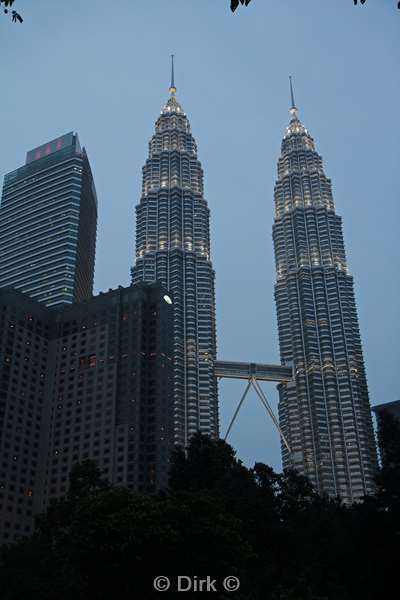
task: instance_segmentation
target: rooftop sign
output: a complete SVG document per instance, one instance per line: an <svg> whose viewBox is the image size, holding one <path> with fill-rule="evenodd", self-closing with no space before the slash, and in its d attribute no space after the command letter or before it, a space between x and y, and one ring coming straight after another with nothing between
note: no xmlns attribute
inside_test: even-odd
<svg viewBox="0 0 400 600"><path fill-rule="evenodd" d="M74 136L73 131L62 136L44 144L27 152L26 159L26 165L36 160L40 159L72 145L74 144Z"/></svg>

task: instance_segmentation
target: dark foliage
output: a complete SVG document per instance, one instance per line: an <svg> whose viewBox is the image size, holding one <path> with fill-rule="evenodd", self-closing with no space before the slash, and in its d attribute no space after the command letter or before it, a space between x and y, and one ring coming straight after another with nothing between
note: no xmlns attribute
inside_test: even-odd
<svg viewBox="0 0 400 600"><path fill-rule="evenodd" d="M231 9L233 13L237 8L238 8L239 4L247 6L250 2L252 0L231 0Z"/></svg>
<svg viewBox="0 0 400 600"><path fill-rule="evenodd" d="M0 563L0 597L4 600L19 600L27 596L32 600L105 600L111 598L160 598L153 588L153 577L163 574L172 577L183 574L221 578L233 574L241 580L240 591L230 595L220 589L213 595L216 599L257 600L381 600L383 590L397 584L397 566L399 551L399 504L400 424L386 419L379 433L383 466L378 479L377 494L356 505L345 507L340 500L317 496L307 479L290 470L280 475L260 462L249 470L236 458L233 449L221 440L215 441L201 435L195 435L186 453L177 449L173 457L170 490L156 496L142 496L104 482L94 463L87 461L74 467L70 476L70 489L65 498L52 503L46 514L37 519L35 534L1 550ZM164 592L164 598L176 598L176 591Z"/></svg>
<svg viewBox="0 0 400 600"><path fill-rule="evenodd" d="M242 5L248 6L251 1L252 0L231 0L230 6L233 13L237 9L240 3ZM360 0L360 4L365 4L367 0ZM358 5L358 0L353 0L354 5ZM400 9L400 0L397 4L397 8Z"/></svg>
<svg viewBox="0 0 400 600"><path fill-rule="evenodd" d="M4 13L7 14L9 13L9 8L11 8L14 3L15 0L0 0L0 7L2 4L5 8L4 9ZM13 22L18 22L22 23L23 19L19 13L18 14L15 10L11 10L11 17Z"/></svg>
<svg viewBox="0 0 400 600"><path fill-rule="evenodd" d="M239 5L248 6L252 0L230 0L230 7L232 12L235 12ZM0 0L0 5L4 5L4 13L9 13L8 8L14 4L15 0ZM18 22L22 23L23 19L21 15L14 10L12 10L11 15L13 22ZM358 0L353 0L354 5L358 5ZM360 4L365 4L366 0L360 0ZM400 0L397 4L397 8L400 9Z"/></svg>

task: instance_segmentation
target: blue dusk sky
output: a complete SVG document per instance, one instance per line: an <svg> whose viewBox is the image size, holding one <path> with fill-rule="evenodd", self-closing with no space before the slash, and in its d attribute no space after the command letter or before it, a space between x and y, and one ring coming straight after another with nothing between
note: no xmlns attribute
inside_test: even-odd
<svg viewBox="0 0 400 600"><path fill-rule="evenodd" d="M135 238L135 208L140 196L142 170L155 120L168 97L170 54L175 53L177 95L189 117L205 175L205 195L211 211L212 258L216 274L218 357L225 359L279 363L276 315L273 297L275 275L271 232L274 212L273 191L280 145L289 117L289 74L293 74L299 115L314 138L332 183L337 212L342 216L348 263L353 274L371 401L372 405L400 398L399 239L399 179L400 15L395 0L368 0L364 6L353 6L352 0L255 0L231 14L228 0L69 0L17 0L15 8L25 16L23 25L13 25L5 15L0 15L1 81L0 176L24 164L26 151L69 131L76 130L89 155L99 199L99 218L95 283L96 291L129 284ZM279 437L256 396L252 391L229 439L246 465L260 460L281 469ZM244 387L244 382L222 382L220 389L220 422L223 435ZM277 392L274 384L263 385L273 408L277 409Z"/></svg>

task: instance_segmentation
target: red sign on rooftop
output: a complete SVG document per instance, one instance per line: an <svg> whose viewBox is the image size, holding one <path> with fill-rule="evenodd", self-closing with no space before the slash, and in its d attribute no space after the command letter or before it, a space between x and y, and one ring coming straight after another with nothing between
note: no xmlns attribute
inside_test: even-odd
<svg viewBox="0 0 400 600"><path fill-rule="evenodd" d="M26 159L26 165L32 162L48 156L53 153L73 145L74 141L74 136L73 132L71 132L44 144L27 152Z"/></svg>

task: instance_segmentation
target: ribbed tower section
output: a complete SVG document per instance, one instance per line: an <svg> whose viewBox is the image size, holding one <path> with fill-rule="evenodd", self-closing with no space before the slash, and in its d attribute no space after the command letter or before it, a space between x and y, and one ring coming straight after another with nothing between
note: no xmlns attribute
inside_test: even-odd
<svg viewBox="0 0 400 600"><path fill-rule="evenodd" d="M203 171L197 156L197 145L191 133L189 121L176 97L176 90L172 79L169 98L156 123L155 132L149 143L149 155L143 170L142 196L136 208L136 258L132 273L132 283L159 280L170 290L174 306L174 402L175 442L185 446L191 434L200 431L215 438L218 434L217 388L214 373L214 361L216 356L214 273L210 257L209 209L203 194Z"/></svg>
<svg viewBox="0 0 400 600"><path fill-rule="evenodd" d="M283 468L292 466L309 477L319 491L334 496L339 495L348 503L374 491L373 477L377 466L376 452L352 278L347 266L342 230L341 217L336 214L330 181L324 173L322 159L315 149L314 140L299 119L292 92L291 119L282 142L275 193L275 217L273 232L277 279L275 289L281 360L283 364L294 363L296 382L280 386L279 416L282 429L291 446L292 454L282 444Z"/></svg>

